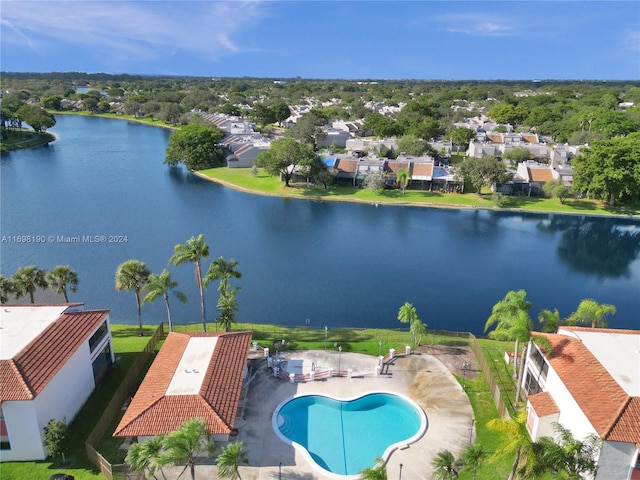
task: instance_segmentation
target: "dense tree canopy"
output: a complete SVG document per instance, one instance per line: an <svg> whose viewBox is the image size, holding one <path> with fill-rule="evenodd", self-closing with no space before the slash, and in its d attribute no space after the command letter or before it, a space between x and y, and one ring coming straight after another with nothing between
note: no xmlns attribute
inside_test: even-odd
<svg viewBox="0 0 640 480"><path fill-rule="evenodd" d="M190 124L183 127L170 136L166 154L165 163L175 166L183 162L187 168L191 170L201 170L223 165L223 151L219 144L225 134L216 128L203 125Z"/></svg>
<svg viewBox="0 0 640 480"><path fill-rule="evenodd" d="M283 177L287 188L297 166L308 166L313 163L315 156L313 149L310 145L301 143L292 138L280 138L272 142L270 148L266 151L258 155L256 159L256 165L265 169L270 175Z"/></svg>
<svg viewBox="0 0 640 480"><path fill-rule="evenodd" d="M623 137L617 137L607 140L597 141L588 147L580 151L580 154L572 159L572 164L574 168L574 190L591 198L597 198L607 201L613 206L616 202L635 201L640 200L640 132L635 132Z"/></svg>
<svg viewBox="0 0 640 480"><path fill-rule="evenodd" d="M31 126L35 132L42 133L46 131L46 129L53 127L56 123L54 116L38 105L24 104L16 111L16 116Z"/></svg>
<svg viewBox="0 0 640 480"><path fill-rule="evenodd" d="M468 158L461 163L456 173L456 177L462 180L466 185L470 185L479 195L483 187L505 182L510 178L510 174L506 172L504 164L494 156L491 155L480 159L474 158Z"/></svg>

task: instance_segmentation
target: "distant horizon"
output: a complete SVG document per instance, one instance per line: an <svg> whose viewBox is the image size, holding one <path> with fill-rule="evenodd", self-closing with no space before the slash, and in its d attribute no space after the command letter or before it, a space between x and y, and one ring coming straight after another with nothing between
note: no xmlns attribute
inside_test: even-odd
<svg viewBox="0 0 640 480"><path fill-rule="evenodd" d="M473 82L488 83L495 82L499 83L504 82L551 83L564 83L568 82L579 83L640 83L640 79L574 78L515 78L511 79L507 78L482 79L474 78L382 78L312 78L296 76L292 77L276 76L265 77L245 75L241 76L221 76L177 74L162 74L130 73L126 72L116 73L100 71L92 72L69 70L71 71L15 71L1 70L0 73L11 75L27 75L32 74L37 75L72 74L76 73L89 76L120 76L143 77L174 78L188 78L218 80L230 79L235 80L247 79L256 80L289 81L303 80L308 81L338 81L367 83L386 82Z"/></svg>
<svg viewBox="0 0 640 480"><path fill-rule="evenodd" d="M118 75L224 78L296 78L326 80L345 80L520 81L542 79L586 81L624 81L640 79L640 2L623 0L565 1L418 1L322 1L250 0L234 1L122 0L116 1L4 0L0 22L1 70L11 72L145 72L141 73L108 73Z"/></svg>

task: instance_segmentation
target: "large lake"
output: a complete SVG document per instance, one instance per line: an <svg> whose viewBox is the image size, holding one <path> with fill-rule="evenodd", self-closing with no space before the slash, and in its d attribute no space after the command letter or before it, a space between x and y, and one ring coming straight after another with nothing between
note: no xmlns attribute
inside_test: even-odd
<svg viewBox="0 0 640 480"><path fill-rule="evenodd" d="M85 302L87 308L108 308L114 323L137 323L134 294L113 289L116 266L129 259L143 260L154 273L164 269L175 245L203 232L212 252L207 263L219 256L236 259L243 276L238 282L239 321L296 325L340 327L400 327L396 312L405 301L412 302L428 328L481 332L493 305L510 290L524 289L533 305L531 315L535 320L540 310L557 308L564 318L586 297L618 307L609 325L616 328L640 328L640 222L627 219L370 205L292 200L241 193L203 180L182 169L164 166L163 161L169 133L164 129L117 120L62 115L51 132L60 138L49 146L6 154L1 161L1 273L9 277L21 266L33 264L46 269L66 263L78 272L81 284L69 300ZM172 310L176 323L199 322L199 306L192 265L168 267L190 300L186 306L174 300ZM60 237L97 236L127 236L124 243L64 243ZM161 299L142 308L144 323L158 323L166 319ZM209 320L216 319L216 284L206 294ZM42 236L44 243L14 243L9 236Z"/></svg>

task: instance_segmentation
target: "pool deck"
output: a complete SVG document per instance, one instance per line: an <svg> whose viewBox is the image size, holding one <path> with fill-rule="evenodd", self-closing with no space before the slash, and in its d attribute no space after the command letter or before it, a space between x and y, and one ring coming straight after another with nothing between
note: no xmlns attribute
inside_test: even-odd
<svg viewBox="0 0 640 480"><path fill-rule="evenodd" d="M275 378L265 359L257 353L250 355L252 367L246 397L241 400L240 407L243 419L237 421L238 435L231 440L243 441L250 466L241 466L240 471L243 480L278 479L280 468L282 478L300 480L323 479L345 479L350 477L330 474L318 469L305 454L288 445L277 436L272 427L272 415L281 402L296 395L305 394L323 394L341 398L353 398L372 391L386 391L407 396L420 405L426 414L428 425L424 436L406 448L395 450L387 461L388 478L398 478L402 463L402 478L409 479L431 478L431 461L440 450L447 449L457 456L475 437L472 408L464 391L447 368L431 355L417 354L396 357L380 375L376 375L377 357L331 350L327 351L287 351L281 354L287 359L302 359L306 362L315 362L319 369L326 367L344 371L352 370L352 377L335 377L303 383L292 384L280 378ZM213 460L209 459L196 466L196 478L217 478L217 471ZM165 468L166 479L176 479L184 467Z"/></svg>

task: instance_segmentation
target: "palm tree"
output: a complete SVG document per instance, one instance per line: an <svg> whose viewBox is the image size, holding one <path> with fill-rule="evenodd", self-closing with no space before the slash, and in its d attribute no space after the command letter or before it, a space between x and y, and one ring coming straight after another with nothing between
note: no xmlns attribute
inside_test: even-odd
<svg viewBox="0 0 640 480"><path fill-rule="evenodd" d="M7 303L11 294L14 293L14 289L12 281L4 276L5 275L0 275L0 303L4 304Z"/></svg>
<svg viewBox="0 0 640 480"><path fill-rule="evenodd" d="M11 281L15 295L19 298L25 295L29 294L31 304L35 303L34 294L37 288L47 288L48 284L46 280L46 274L45 270L38 268L34 265L22 267L12 276Z"/></svg>
<svg viewBox="0 0 640 480"><path fill-rule="evenodd" d="M150 274L146 287L147 293L142 302L143 306L147 302L153 303L161 295L165 303L169 327L169 331L173 331L169 301L169 297L168 292L178 286L178 282L171 280L170 272L165 268L159 275L154 274ZM182 292L177 291L173 292L176 296L183 304L187 302L187 297Z"/></svg>
<svg viewBox="0 0 640 480"><path fill-rule="evenodd" d="M597 466L596 457L602 445L602 439L594 434L587 435L584 440L578 440L573 437L571 431L556 422L554 428L558 444L564 453L564 470L567 474L569 479L576 480L587 477L595 476Z"/></svg>
<svg viewBox="0 0 640 480"><path fill-rule="evenodd" d="M476 478L477 472L482 465L483 461L487 457L487 453L482 445L478 443L479 444L469 445L462 451L460 458L461 461L464 466L463 468L471 471L473 480L477 479Z"/></svg>
<svg viewBox="0 0 640 480"><path fill-rule="evenodd" d="M211 282L215 280L220 280L218 291L222 293L226 292L228 288L228 283L229 279L234 278L238 279L242 277L242 273L234 269L239 263L234 259L227 261L221 256L211 263L203 280L205 288Z"/></svg>
<svg viewBox="0 0 640 480"><path fill-rule="evenodd" d="M403 168L398 171L396 176L396 180L402 189L403 195L404 197L406 188L408 186L410 179L410 173L408 168Z"/></svg>
<svg viewBox="0 0 640 480"><path fill-rule="evenodd" d="M241 480L239 469L240 465L250 465L247 456L248 452L243 450L243 442L234 442L227 445L218 456L216 463L218 468L217 474L218 478L229 478L233 480Z"/></svg>
<svg viewBox="0 0 640 480"><path fill-rule="evenodd" d="M387 475L386 466L380 457L375 459L376 465L373 467L368 467L364 468L360 471L361 479L364 480L387 480Z"/></svg>
<svg viewBox="0 0 640 480"><path fill-rule="evenodd" d="M209 253L209 247L204 240L204 235L199 233L198 237L192 237L184 244L175 245L174 250L174 254L169 258L169 263L176 266L185 263L194 263L195 267L195 272L196 282L200 298L201 313L202 317L203 331L206 332L206 327L205 306L201 268L201 260L208 257Z"/></svg>
<svg viewBox="0 0 640 480"><path fill-rule="evenodd" d="M561 324L561 320L560 315L557 309L552 310L544 309L539 313L538 318L539 322L543 325L542 328L542 332L553 333L557 332L558 328Z"/></svg>
<svg viewBox="0 0 640 480"><path fill-rule="evenodd" d="M165 450L162 457L162 463L175 465L186 464L183 472L189 467L192 480L195 480L195 468L196 458L205 454L208 456L214 455L216 448L215 443L210 439L211 435L207 428L204 420L200 418L192 418L181 425L178 430L172 432L167 435L164 440L164 444Z"/></svg>
<svg viewBox="0 0 640 480"><path fill-rule="evenodd" d="M436 456L431 463L434 470L433 473L434 477L440 480L450 480L458 476L454 466L455 462L455 457L450 451L445 449L438 452Z"/></svg>
<svg viewBox="0 0 640 480"><path fill-rule="evenodd" d="M405 302L405 304L400 307L398 314L398 320L403 323L407 323L412 324L415 320L419 320L415 307L409 302Z"/></svg>
<svg viewBox="0 0 640 480"><path fill-rule="evenodd" d="M567 325L590 324L592 328L606 328L608 324L607 315L614 315L616 312L616 306L609 304L598 304L594 299L583 299L580 303L576 311L569 316L566 321Z"/></svg>
<svg viewBox="0 0 640 480"><path fill-rule="evenodd" d="M526 300L526 292L523 290L509 291L504 298L493 306L492 313L486 322L484 330L485 332L495 324L497 328L489 333L489 337L498 340L515 340L514 359L514 373L518 371L519 358L518 349L519 342L523 343L522 359L526 359L526 354L527 344L531 337L532 328L532 322L529 313L532 304ZM516 402L519 401L522 380L523 368L519 368L516 396Z"/></svg>
<svg viewBox="0 0 640 480"><path fill-rule="evenodd" d="M140 332L140 336L144 335L142 324L141 311L140 292L148 281L150 274L149 270L143 262L136 260L130 260L120 264L117 268L115 278L115 289L118 291L126 290L127 291L134 291L136 299L137 310Z"/></svg>
<svg viewBox="0 0 640 480"><path fill-rule="evenodd" d="M536 462L540 458L537 454L533 443L526 428L527 409L521 408L516 418L494 418L487 423L488 428L497 432L502 433L505 438L505 443L491 456L490 461L495 460L505 455L516 454L508 480L513 480L517 474L525 477L530 476L539 471L540 467Z"/></svg>
<svg viewBox="0 0 640 480"><path fill-rule="evenodd" d="M68 303L67 285L69 285L69 290L72 292L77 292L78 278L77 273L68 266L64 265L58 265L51 270L47 275L47 279L49 286L55 288L57 294L64 294L65 303Z"/></svg>
<svg viewBox="0 0 640 480"><path fill-rule="evenodd" d="M141 472L148 470L149 474L156 478L155 473L159 470L163 478L166 478L162 469L164 465L162 453L163 449L164 435L159 435L142 442L132 444L128 450L125 459L125 463L132 469L137 472Z"/></svg>
<svg viewBox="0 0 640 480"><path fill-rule="evenodd" d="M217 304L220 313L217 319L218 324L226 331L231 331L233 323L236 323L235 313L238 311L236 299L235 300L236 294L240 289L239 287L231 289L224 293L221 293Z"/></svg>

